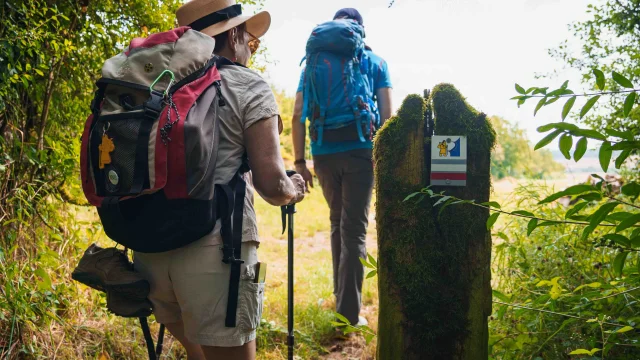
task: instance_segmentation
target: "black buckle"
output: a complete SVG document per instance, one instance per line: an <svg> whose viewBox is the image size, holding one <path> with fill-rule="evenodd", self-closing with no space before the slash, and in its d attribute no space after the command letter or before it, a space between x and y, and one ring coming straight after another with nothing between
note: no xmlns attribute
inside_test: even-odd
<svg viewBox="0 0 640 360"><path fill-rule="evenodd" d="M155 121L159 117L162 110L164 95L161 93L154 90L151 93L151 97L145 102L143 106L145 114L145 119L151 121Z"/></svg>
<svg viewBox="0 0 640 360"><path fill-rule="evenodd" d="M223 263L228 264L243 264L244 260L240 259L236 259L235 256L233 247L227 246L228 245L223 245L222 249L223 255Z"/></svg>

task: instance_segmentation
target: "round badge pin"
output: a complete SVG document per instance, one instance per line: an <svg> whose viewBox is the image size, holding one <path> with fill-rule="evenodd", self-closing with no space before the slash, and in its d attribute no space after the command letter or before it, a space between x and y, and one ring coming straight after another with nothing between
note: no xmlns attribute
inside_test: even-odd
<svg viewBox="0 0 640 360"><path fill-rule="evenodd" d="M108 173L108 178L110 183L115 186L116 185L118 185L119 181L119 177L115 170L110 170Z"/></svg>

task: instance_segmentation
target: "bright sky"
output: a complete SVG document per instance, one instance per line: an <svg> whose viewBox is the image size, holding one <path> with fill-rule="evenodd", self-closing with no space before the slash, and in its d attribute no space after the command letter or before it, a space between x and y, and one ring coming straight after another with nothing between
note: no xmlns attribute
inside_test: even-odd
<svg viewBox="0 0 640 360"><path fill-rule="evenodd" d="M442 82L453 83L475 108L490 115L499 115L527 129L530 140L537 141L542 137L534 130L541 124L560 121L561 102L544 109L534 119L533 114L535 102L518 109L515 101L509 99L515 95L514 82L526 87L535 86L560 86L565 79L569 79L573 90L581 90L577 72L563 70L564 64L551 58L547 51L567 39L577 45L568 29L568 24L586 18L586 7L590 0L396 0L392 7L388 8L389 0L266 0L265 8L272 13L272 25L263 40L276 64L269 66L266 76L270 83L292 95L296 90L301 68L299 64L304 55L305 43L314 26L331 18L336 11L343 7L357 7L364 19L367 44L388 63L394 88L393 93L394 109L398 108L405 97L411 93L422 94L423 90ZM535 80L535 73L549 73L558 70L558 78ZM577 102L574 110L581 104Z"/></svg>

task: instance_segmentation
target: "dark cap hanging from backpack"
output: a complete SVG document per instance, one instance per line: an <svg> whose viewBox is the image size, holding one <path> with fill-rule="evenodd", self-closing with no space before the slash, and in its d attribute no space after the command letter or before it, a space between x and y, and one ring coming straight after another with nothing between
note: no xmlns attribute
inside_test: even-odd
<svg viewBox="0 0 640 360"><path fill-rule="evenodd" d="M356 21L361 25L363 25L363 19L360 13L354 8L345 8L338 10L334 16L334 20L341 17L345 17Z"/></svg>

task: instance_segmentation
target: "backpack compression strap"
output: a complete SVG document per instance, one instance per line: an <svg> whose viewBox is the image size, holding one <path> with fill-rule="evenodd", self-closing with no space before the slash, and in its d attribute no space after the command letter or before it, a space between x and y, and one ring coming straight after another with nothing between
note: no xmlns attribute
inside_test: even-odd
<svg viewBox="0 0 640 360"><path fill-rule="evenodd" d="M158 337L157 347L154 350L154 343L146 317L140 317L139 319L145 340L149 357L150 360L156 360L160 358L162 352L165 327L163 323L160 326Z"/></svg>
<svg viewBox="0 0 640 360"><path fill-rule="evenodd" d="M230 277L227 308L227 312L225 322L226 327L236 327L237 307L238 302L241 266L244 262L241 258L242 235L244 206L244 202L246 191L246 183L242 177L242 175L250 170L247 159L245 154L243 158L241 167L235 175L232 181L227 185L217 185L220 190L224 192L220 194L224 197L220 203L226 205L221 208L222 212L221 217L221 234L223 242L223 262L230 265Z"/></svg>

